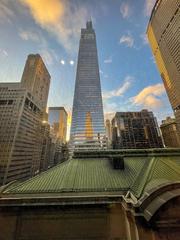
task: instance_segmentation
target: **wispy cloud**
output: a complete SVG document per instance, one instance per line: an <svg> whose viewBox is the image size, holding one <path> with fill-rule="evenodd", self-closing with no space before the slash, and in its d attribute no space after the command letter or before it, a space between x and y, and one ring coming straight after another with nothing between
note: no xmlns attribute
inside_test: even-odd
<svg viewBox="0 0 180 240"><path fill-rule="evenodd" d="M115 102L110 103L108 102L104 102L104 110L105 114L112 115L117 111L118 111L119 107L118 109L118 104Z"/></svg>
<svg viewBox="0 0 180 240"><path fill-rule="evenodd" d="M135 79L131 76L126 76L126 77L123 84L117 89L111 91L105 92L103 94L103 99L110 99L110 98L123 96L123 95L130 87L132 83L132 80Z"/></svg>
<svg viewBox="0 0 180 240"><path fill-rule="evenodd" d="M28 30L24 30L20 29L19 31L19 35L22 40L28 41L28 40L36 42L41 42L43 41L44 43L44 39L40 36L41 35L35 32L36 31Z"/></svg>
<svg viewBox="0 0 180 240"><path fill-rule="evenodd" d="M1 0L0 3L0 22L7 22L11 23L12 21L12 17L13 19L15 15L11 8L8 6L12 3L8 0Z"/></svg>
<svg viewBox="0 0 180 240"><path fill-rule="evenodd" d="M0 55L5 56L3 57L8 57L8 54L6 50L4 49L0 49Z"/></svg>
<svg viewBox="0 0 180 240"><path fill-rule="evenodd" d="M78 43L77 42L79 35L80 28L84 25L85 20L87 20L89 15L87 9L79 5L74 5L69 1L61 0L63 1L55 0L37 0L39 1L31 0L20 0L22 4L28 8L32 16L38 25L50 33L55 36L65 49L71 51L74 49L74 45Z"/></svg>
<svg viewBox="0 0 180 240"><path fill-rule="evenodd" d="M112 57L110 57L106 59L105 58L104 63L108 64L112 63Z"/></svg>
<svg viewBox="0 0 180 240"><path fill-rule="evenodd" d="M52 54L51 50L47 49L41 49L40 52L41 56L47 65L51 65L54 63L53 52Z"/></svg>
<svg viewBox="0 0 180 240"><path fill-rule="evenodd" d="M128 35L124 35L120 38L119 42L120 44L124 44L128 47L132 48L134 45L134 39L130 33L126 34Z"/></svg>
<svg viewBox="0 0 180 240"><path fill-rule="evenodd" d="M143 107L150 108L152 109L153 108L155 109L160 107L164 104L163 103L160 97L165 93L165 90L164 85L159 83L160 84L153 85L146 87L138 93L139 94L131 98L131 102L135 105L139 105Z"/></svg>
<svg viewBox="0 0 180 240"><path fill-rule="evenodd" d="M147 45L148 43L148 39L146 33L142 33L140 36L140 38L141 38L144 45Z"/></svg>
<svg viewBox="0 0 180 240"><path fill-rule="evenodd" d="M144 15L148 17L149 17L153 8L156 1L157 0L147 0L145 1L144 10Z"/></svg>
<svg viewBox="0 0 180 240"><path fill-rule="evenodd" d="M40 31L38 32L31 29L26 30L20 29L19 31L19 35L22 40L27 41L32 41L36 43L39 48L38 50L46 64L48 65L52 65L54 62L54 61L58 62L59 60L59 59L54 50L49 47L48 43Z"/></svg>
<svg viewBox="0 0 180 240"><path fill-rule="evenodd" d="M129 18L131 14L132 11L131 10L129 3L125 2L123 2L120 7L120 12L123 18Z"/></svg>

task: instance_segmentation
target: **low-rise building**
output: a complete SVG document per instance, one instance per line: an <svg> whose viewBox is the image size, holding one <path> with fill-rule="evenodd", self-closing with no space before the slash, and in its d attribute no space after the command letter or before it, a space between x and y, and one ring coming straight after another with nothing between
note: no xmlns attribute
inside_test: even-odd
<svg viewBox="0 0 180 240"><path fill-rule="evenodd" d="M180 147L180 141L177 129L177 125L176 120L175 118L167 117L166 120L163 120L161 125L160 126L160 127L164 141L165 146L168 147L173 147L177 148Z"/></svg>
<svg viewBox="0 0 180 240"><path fill-rule="evenodd" d="M52 130L57 139L58 138L61 143L66 143L67 127L67 119L68 115L64 107L49 107L48 112L48 121L51 127L51 132Z"/></svg>

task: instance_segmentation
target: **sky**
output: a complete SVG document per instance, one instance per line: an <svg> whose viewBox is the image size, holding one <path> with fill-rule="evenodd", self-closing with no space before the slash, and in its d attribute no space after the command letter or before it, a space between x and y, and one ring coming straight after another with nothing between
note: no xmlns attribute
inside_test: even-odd
<svg viewBox="0 0 180 240"><path fill-rule="evenodd" d="M20 81L27 55L31 53L39 53L42 57L46 65L51 76L51 82L48 101L48 106L64 106L69 114L68 127L70 127L71 113L73 100L76 71L77 58L80 34L80 30L85 27L87 21L91 19L96 33L101 83L105 118L112 118L115 112L120 111L138 111L143 109L147 109L153 111L159 122L168 116L173 115L170 104L161 79L146 36L146 30L149 19L155 0L0 0L0 82L15 82Z"/></svg>

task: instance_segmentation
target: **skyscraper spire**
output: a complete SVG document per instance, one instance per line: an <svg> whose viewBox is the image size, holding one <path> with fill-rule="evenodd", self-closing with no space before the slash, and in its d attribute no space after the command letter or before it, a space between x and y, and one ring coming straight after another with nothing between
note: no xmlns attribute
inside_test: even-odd
<svg viewBox="0 0 180 240"><path fill-rule="evenodd" d="M90 17L90 21L87 21L86 24L86 28L89 29L93 29L91 18Z"/></svg>

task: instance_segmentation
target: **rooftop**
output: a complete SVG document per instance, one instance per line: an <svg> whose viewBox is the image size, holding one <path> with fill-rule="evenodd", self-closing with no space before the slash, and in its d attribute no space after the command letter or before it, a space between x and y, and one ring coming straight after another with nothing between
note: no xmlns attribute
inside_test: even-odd
<svg viewBox="0 0 180 240"><path fill-rule="evenodd" d="M87 195L95 193L112 194L116 194L125 195L129 190L137 199L142 197L144 192L165 183L171 183L180 181L180 149L173 150L161 150L163 149L151 151L146 150L122 151L103 151L95 152L93 157L92 151L89 155L85 154L77 155L73 158L50 169L28 180L21 182L17 181L0 188L0 197L6 197L14 195L48 194L51 196L54 194L61 196L70 194ZM125 169L114 169L108 157L113 154L122 155L123 151ZM101 158L98 154L102 156Z"/></svg>

